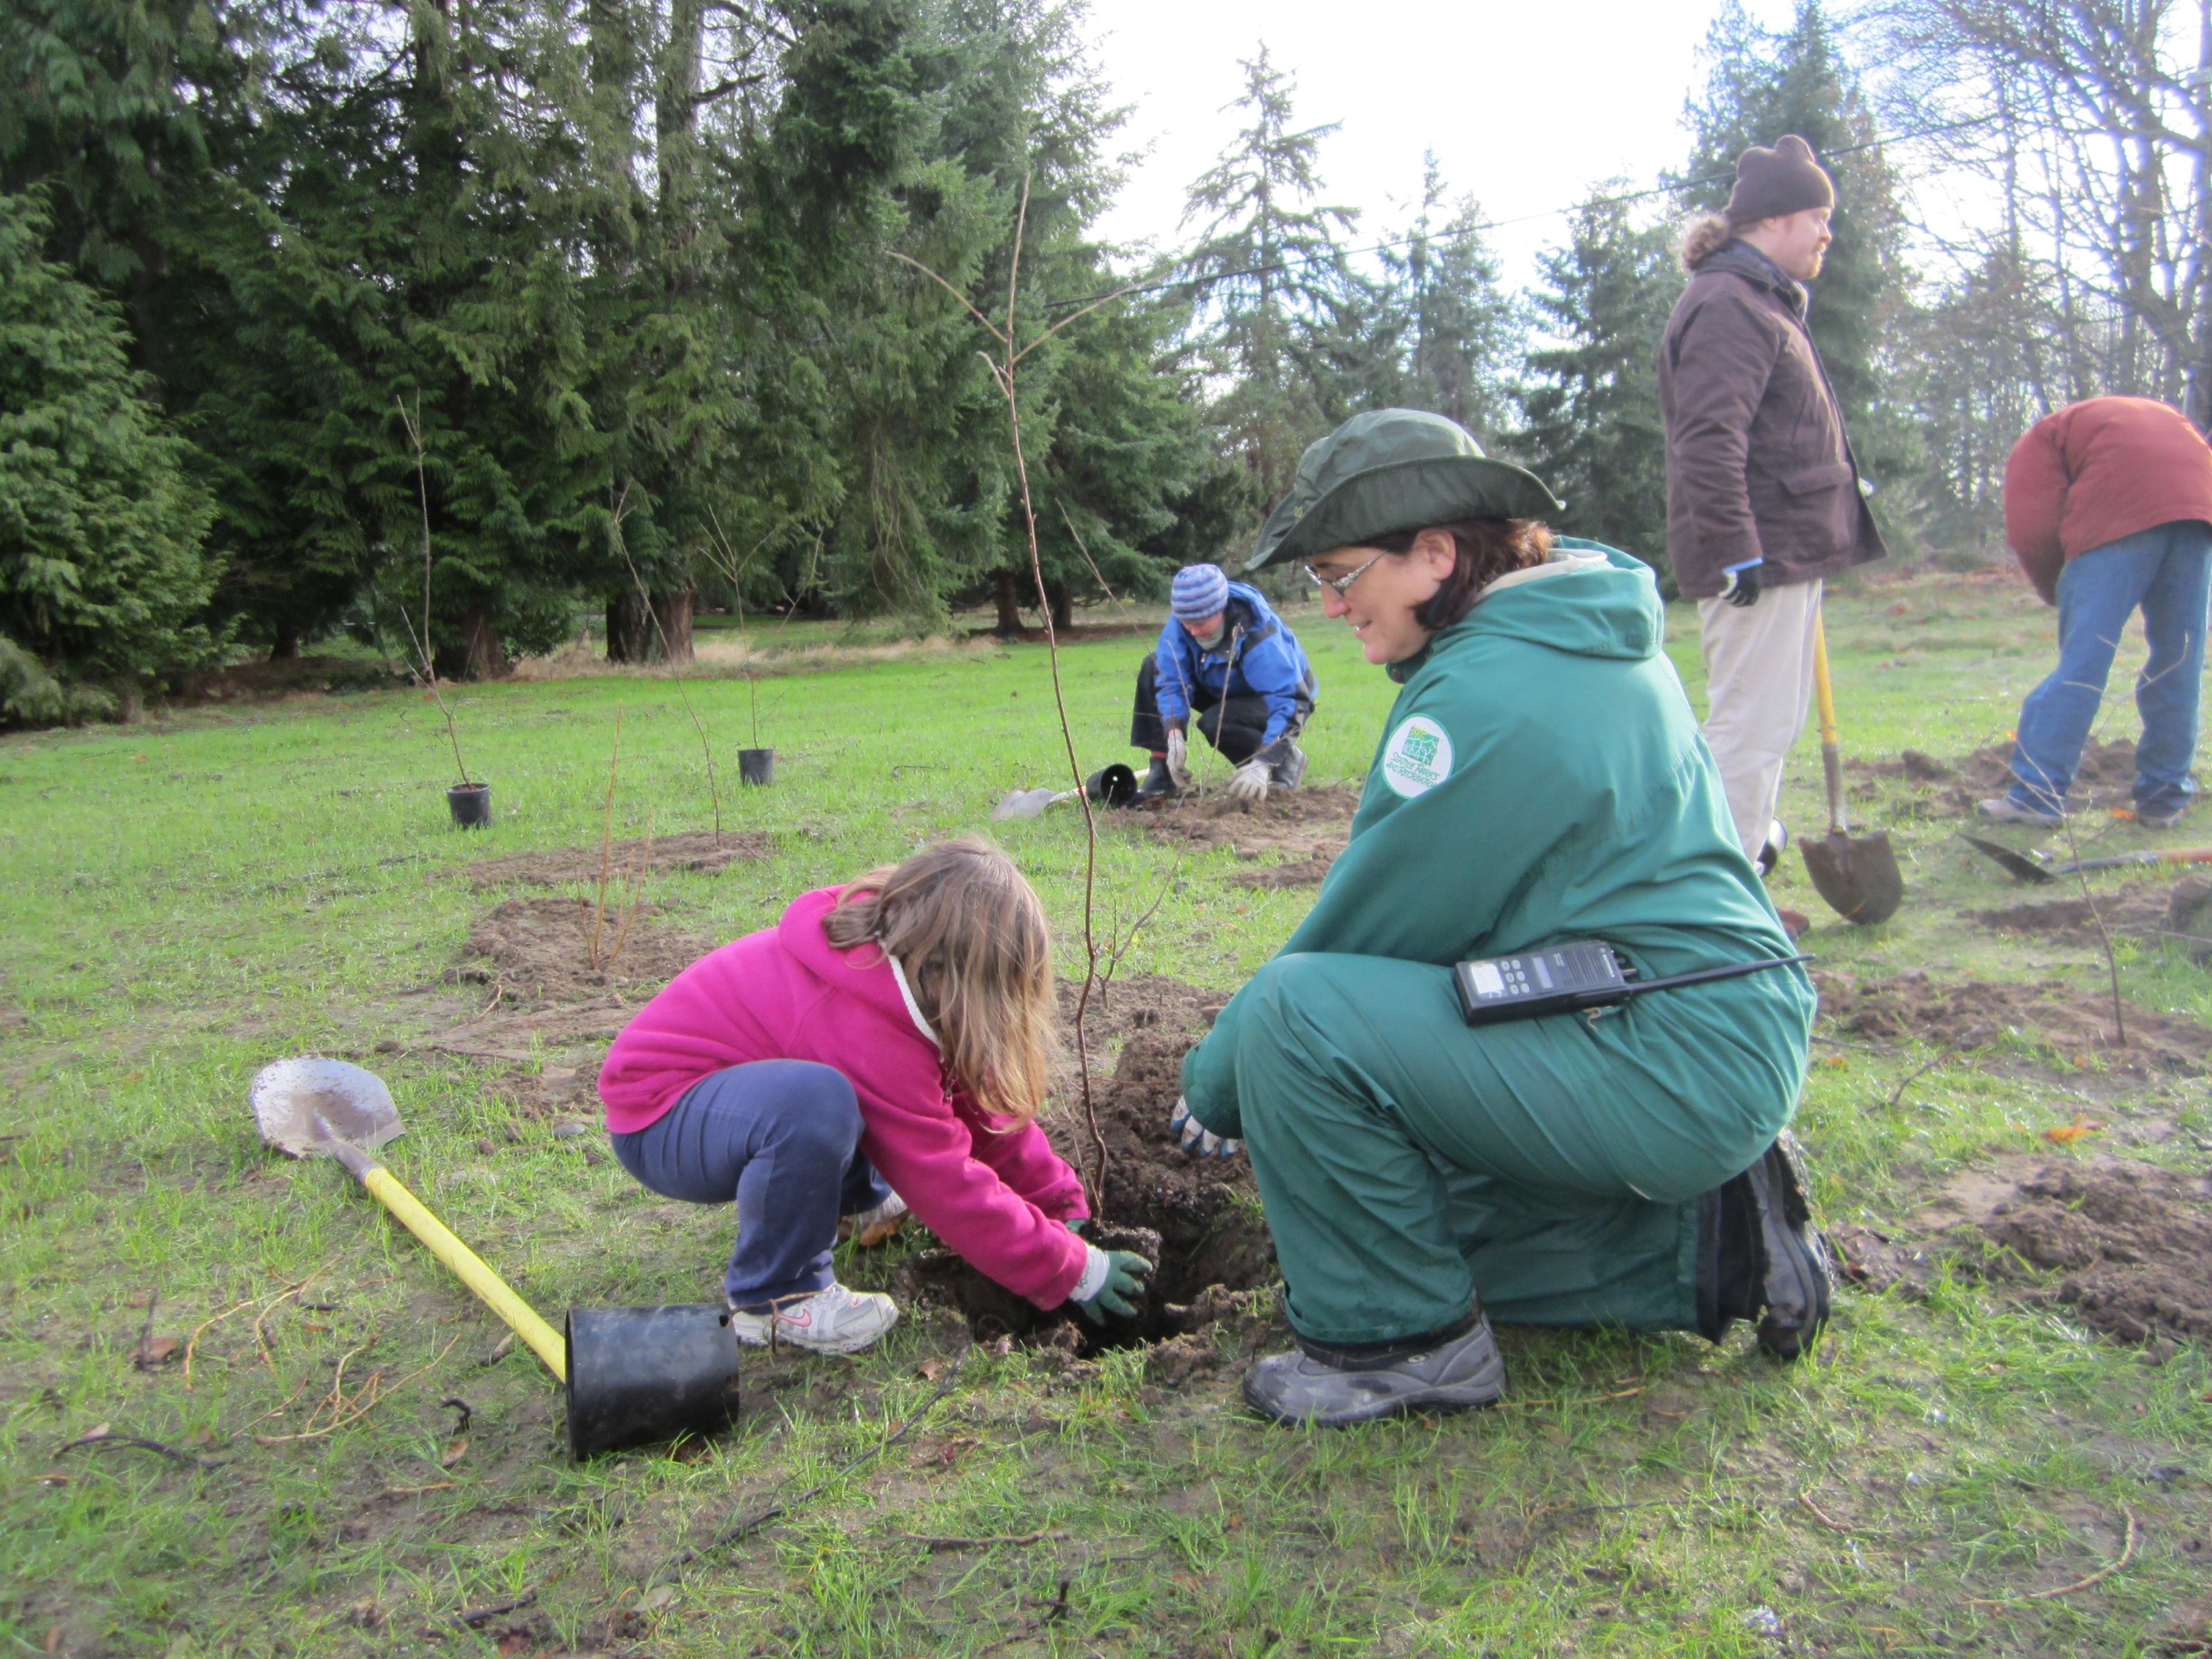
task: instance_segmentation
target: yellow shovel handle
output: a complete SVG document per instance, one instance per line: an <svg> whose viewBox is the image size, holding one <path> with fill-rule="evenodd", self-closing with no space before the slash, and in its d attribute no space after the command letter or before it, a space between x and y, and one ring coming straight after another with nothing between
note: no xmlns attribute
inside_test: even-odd
<svg viewBox="0 0 2212 1659"><path fill-rule="evenodd" d="M1820 734L1824 744L1835 745L1839 742L1834 706L1823 618L1816 609L1814 632L1814 672Z"/></svg>
<svg viewBox="0 0 2212 1659"><path fill-rule="evenodd" d="M388 1169L374 1164L358 1173L364 1187L422 1242L534 1351L557 1379L567 1381L567 1358L564 1339L530 1308L506 1282L447 1229Z"/></svg>

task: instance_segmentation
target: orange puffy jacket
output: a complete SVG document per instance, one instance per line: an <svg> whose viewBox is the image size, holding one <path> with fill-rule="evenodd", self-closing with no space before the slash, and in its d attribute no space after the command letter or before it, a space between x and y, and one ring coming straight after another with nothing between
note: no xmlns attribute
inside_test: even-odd
<svg viewBox="0 0 2212 1659"><path fill-rule="evenodd" d="M2006 540L2044 601L2055 605L2057 584L2066 562L2136 532L2179 520L2212 520L2212 448L2185 416L2165 404L2137 397L2106 396L2071 404L2039 421L2016 443L2008 458L2003 488Z"/></svg>

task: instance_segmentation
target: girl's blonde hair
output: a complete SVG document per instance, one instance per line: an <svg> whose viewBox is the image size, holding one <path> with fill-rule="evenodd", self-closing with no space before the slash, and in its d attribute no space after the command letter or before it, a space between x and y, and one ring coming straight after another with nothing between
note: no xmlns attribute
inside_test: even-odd
<svg viewBox="0 0 2212 1659"><path fill-rule="evenodd" d="M922 1016L937 1033L951 1072L987 1111L1024 1121L1043 1104L1055 1020L1050 936L1042 902L1011 860L999 848L979 836L962 836L930 846L898 864L870 870L851 882L823 923L830 944L842 950L872 944L898 961Z"/></svg>

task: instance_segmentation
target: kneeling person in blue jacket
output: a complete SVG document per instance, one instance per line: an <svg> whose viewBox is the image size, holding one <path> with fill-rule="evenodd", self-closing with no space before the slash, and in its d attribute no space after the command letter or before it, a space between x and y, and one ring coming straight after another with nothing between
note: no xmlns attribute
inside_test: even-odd
<svg viewBox="0 0 2212 1659"><path fill-rule="evenodd" d="M1193 786L1187 757L1187 731L1194 712L1199 730L1237 769L1228 786L1232 795L1246 800L1263 799L1270 787L1296 787L1308 761L1295 740L1314 708L1317 681L1296 637L1254 586L1231 581L1218 566L1204 563L1179 569L1172 586L1171 612L1154 653L1146 658L1138 676L1130 741L1150 752L1152 766L1135 798L1139 805L1164 799Z"/></svg>

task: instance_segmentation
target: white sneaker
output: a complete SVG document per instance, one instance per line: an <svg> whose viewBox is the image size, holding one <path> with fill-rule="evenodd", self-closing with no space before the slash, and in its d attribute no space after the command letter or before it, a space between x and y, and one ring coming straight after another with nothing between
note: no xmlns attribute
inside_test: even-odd
<svg viewBox="0 0 2212 1659"><path fill-rule="evenodd" d="M854 1238L860 1248L875 1248L887 1242L901 1230L908 1216L909 1208L902 1198L894 1192L884 1202L867 1210L841 1218L840 1237Z"/></svg>
<svg viewBox="0 0 2212 1659"><path fill-rule="evenodd" d="M855 1292L835 1282L812 1295L786 1303L772 1311L732 1310L729 1327L739 1342L755 1346L789 1345L812 1352L839 1354L854 1353L872 1345L896 1323L899 1314L892 1298L886 1294Z"/></svg>

